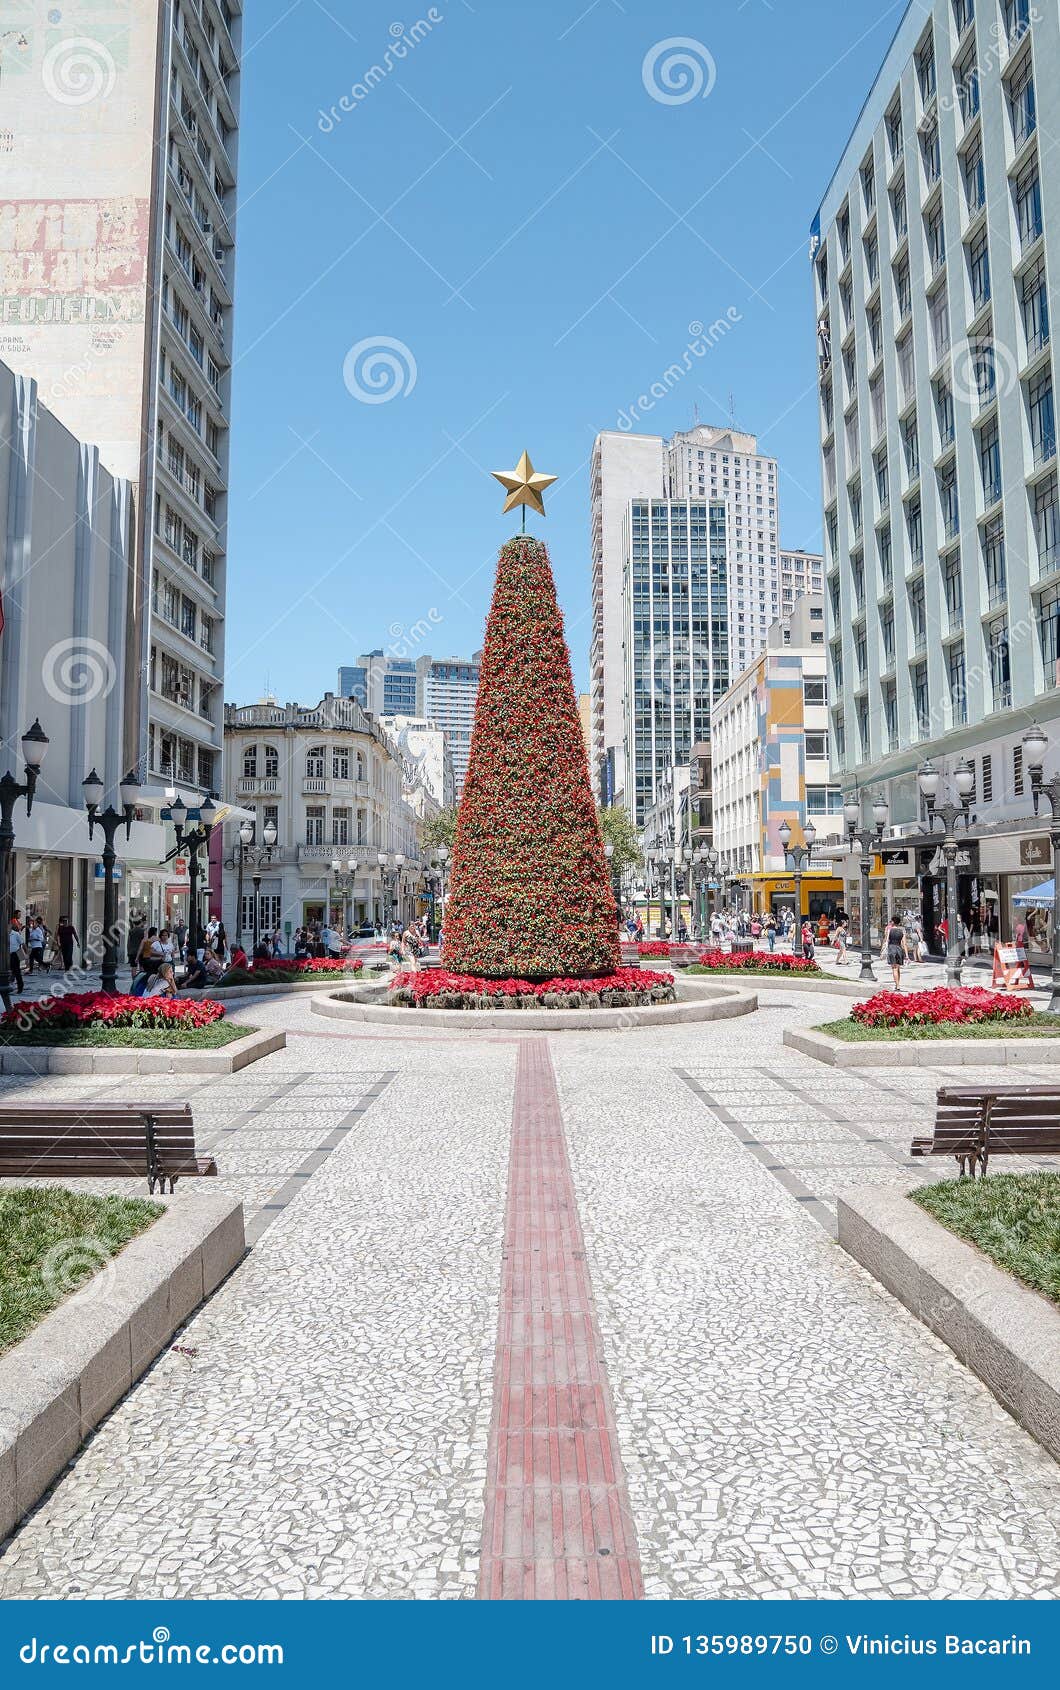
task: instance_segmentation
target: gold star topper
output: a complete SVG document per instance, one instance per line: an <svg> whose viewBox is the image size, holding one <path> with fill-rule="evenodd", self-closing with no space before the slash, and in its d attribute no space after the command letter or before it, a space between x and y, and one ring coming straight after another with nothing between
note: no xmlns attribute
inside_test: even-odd
<svg viewBox="0 0 1060 1690"><path fill-rule="evenodd" d="M508 496L503 508L504 514L520 505L524 507L523 526L525 532L525 507L529 506L541 515L546 515L541 494L557 480L556 476L535 472L528 453L524 450L517 466L510 472L492 472L493 476L508 490Z"/></svg>

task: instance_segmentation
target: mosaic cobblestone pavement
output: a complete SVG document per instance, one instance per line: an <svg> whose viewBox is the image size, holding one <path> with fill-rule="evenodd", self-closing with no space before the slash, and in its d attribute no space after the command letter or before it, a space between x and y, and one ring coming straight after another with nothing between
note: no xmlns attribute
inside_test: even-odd
<svg viewBox="0 0 1060 1690"><path fill-rule="evenodd" d="M926 1172L907 1158L910 1135L928 1125L940 1079L1038 1078L1027 1069L836 1073L782 1046L782 1029L841 1015L841 1000L764 989L757 1016L712 1026L537 1037L552 1074L543 1136L540 1178L518 1180L520 1037L467 1032L397 1035L321 1024L302 995L239 1008L254 1025L286 1025L289 1046L240 1075L179 1083L194 1105L200 1143L218 1153L222 1186L243 1196L252 1246L245 1260L102 1426L0 1554L0 1597L475 1597L484 1536L503 1482L550 1504L553 1526L518 1552L555 1561L572 1495L584 1500L577 1531L583 1561L615 1548L651 1597L1054 1597L1060 1594L1060 1471L953 1356L836 1246L835 1194L865 1181L913 1185ZM519 1400L498 1399L514 1378L512 1309L541 1291L543 1317L563 1329L571 1371L560 1402L525 1363ZM130 1085L103 1079L0 1080L3 1095L107 1096ZM605 1428L595 1469L578 1467L579 1433ZM590 1566L567 1594L591 1596L608 1587ZM540 1277L531 1258L547 1237L562 1252ZM596 1495L622 1498L622 1531L596 1505ZM137 1092L172 1096L173 1080L142 1079Z"/></svg>

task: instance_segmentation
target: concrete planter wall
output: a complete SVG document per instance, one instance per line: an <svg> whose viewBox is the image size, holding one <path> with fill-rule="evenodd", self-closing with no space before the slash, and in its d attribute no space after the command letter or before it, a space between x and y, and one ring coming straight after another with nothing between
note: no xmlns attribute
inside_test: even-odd
<svg viewBox="0 0 1060 1690"><path fill-rule="evenodd" d="M139 1379L172 1336L240 1260L245 1250L243 1204L229 1195L197 1193L166 1199L167 1213L125 1247L93 1279L41 1321L21 1342L0 1358L0 1539L4 1538L50 1486L92 1430Z"/></svg>
<svg viewBox="0 0 1060 1690"><path fill-rule="evenodd" d="M212 1073L231 1074L287 1045L283 1029L254 1032L224 1047L204 1050L182 1050L111 1047L107 1048L46 1046L0 1047L0 1074L19 1075L70 1074L195 1074Z"/></svg>
<svg viewBox="0 0 1060 1690"><path fill-rule="evenodd" d="M847 1190L838 1199L838 1242L947 1345L987 1386L998 1400L1056 1459L1060 1460L1060 1309L996 1266L976 1248L953 1235L899 1190L872 1186Z"/></svg>
<svg viewBox="0 0 1060 1690"><path fill-rule="evenodd" d="M824 1063L837 1067L938 1067L1049 1064L1060 1063L1060 1038L1007 1039L997 1038L984 1039L968 1038L897 1041L886 1040L851 1043L819 1031L787 1028L782 1035L784 1044Z"/></svg>

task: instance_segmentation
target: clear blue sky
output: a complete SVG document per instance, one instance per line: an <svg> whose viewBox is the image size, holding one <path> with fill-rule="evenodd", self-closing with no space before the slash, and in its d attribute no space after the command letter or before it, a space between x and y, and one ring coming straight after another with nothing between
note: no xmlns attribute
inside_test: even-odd
<svg viewBox="0 0 1060 1690"><path fill-rule="evenodd" d="M781 460L782 542L814 548L821 542L808 226L902 11L905 0L729 0L710 6L631 0L445 0L435 9L331 0L249 0L243 78L226 698L248 703L268 684L280 698L310 703L335 685L336 666L430 624L417 649L466 655L481 644L497 548L516 526L489 471L513 466L525 445L538 469L558 475L545 520L528 519L550 545L579 687L586 683L589 633L589 457L593 439L684 355L692 325L730 316L731 329L638 427L659 434L729 415ZM351 347L389 339L400 393L368 404L349 391L373 379ZM671 48L650 53L672 37L691 40L687 65L666 73ZM429 17L441 18L387 65L386 49Z"/></svg>

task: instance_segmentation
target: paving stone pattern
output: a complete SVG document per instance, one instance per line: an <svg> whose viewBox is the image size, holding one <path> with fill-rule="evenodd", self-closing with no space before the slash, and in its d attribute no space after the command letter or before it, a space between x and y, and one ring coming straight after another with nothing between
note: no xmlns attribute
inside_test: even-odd
<svg viewBox="0 0 1060 1690"><path fill-rule="evenodd" d="M243 1195L256 1240L247 1258L105 1423L0 1556L0 1597L296 1596L466 1599L491 1592L481 1553L507 1487L524 1523L542 1501L562 1521L565 1486L588 1498L605 1471L563 1467L562 1416L543 1398L501 1403L496 1390L516 1381L511 1314L520 1296L584 1318L584 1355L605 1395L566 1406L573 1424L604 1428L628 1501L627 1566L638 1560L647 1597L1060 1596L1060 1470L959 1363L833 1242L835 1193L866 1180L902 1186L949 1170L908 1160L909 1137L929 1124L940 1079L1038 1078L1034 1068L836 1072L781 1046L781 1031L843 1014L840 999L761 988L761 1014L739 1021L615 1034L568 1033L547 1038L554 1087L540 1061L546 1041L463 1031L406 1037L322 1028L303 995L240 1006L248 1022L289 1028L289 1046L244 1074L184 1080L204 1147L217 1149L224 1186ZM100 1077L0 1080L3 1096L129 1096L129 1084ZM583 1516L545 1545L554 1567L602 1536ZM530 1461L499 1468L497 1432L535 1431ZM517 1086L520 1064L538 1091L529 1119ZM172 1095L172 1080L142 1078L138 1095ZM543 1276L533 1252L546 1241L562 1251Z"/></svg>

